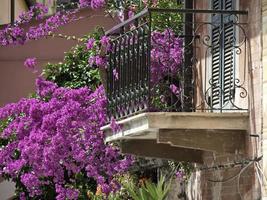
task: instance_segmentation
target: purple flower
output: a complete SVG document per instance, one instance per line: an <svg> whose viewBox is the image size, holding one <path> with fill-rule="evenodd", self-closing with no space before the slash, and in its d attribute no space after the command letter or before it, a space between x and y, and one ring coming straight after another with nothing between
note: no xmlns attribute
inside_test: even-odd
<svg viewBox="0 0 267 200"><path fill-rule="evenodd" d="M147 6L148 0L142 0L142 2L143 2L145 6Z"/></svg>
<svg viewBox="0 0 267 200"><path fill-rule="evenodd" d="M119 79L119 75L116 68L114 69L113 70L113 75L115 80L118 80Z"/></svg>
<svg viewBox="0 0 267 200"><path fill-rule="evenodd" d="M129 10L128 13L128 17L131 18L136 14L131 10Z"/></svg>
<svg viewBox="0 0 267 200"><path fill-rule="evenodd" d="M151 79L152 83L157 83L161 80L168 75L173 75L178 74L183 59L182 54L183 56L182 47L182 42L180 38L176 37L174 33L171 29L167 29L163 32L154 31L152 34L152 39L151 62Z"/></svg>
<svg viewBox="0 0 267 200"><path fill-rule="evenodd" d="M110 40L108 36L103 36L100 41L101 45L106 46L104 47L108 46L109 42L109 40Z"/></svg>
<svg viewBox="0 0 267 200"><path fill-rule="evenodd" d="M89 50L93 48L94 47L95 39L93 38L89 38L86 44L86 48Z"/></svg>
<svg viewBox="0 0 267 200"><path fill-rule="evenodd" d="M88 60L89 65L92 66L95 64L95 56L91 56Z"/></svg>
<svg viewBox="0 0 267 200"><path fill-rule="evenodd" d="M22 192L21 194L20 192L19 199L22 200L26 200L26 196L24 192Z"/></svg>
<svg viewBox="0 0 267 200"><path fill-rule="evenodd" d="M111 119L110 126L113 133L116 133L122 130L122 127L118 124L114 118L113 116Z"/></svg>
<svg viewBox="0 0 267 200"><path fill-rule="evenodd" d="M24 63L24 66L28 68L29 69L34 71L36 67L37 63L36 58L27 58Z"/></svg>
<svg viewBox="0 0 267 200"><path fill-rule="evenodd" d="M175 174L178 179L182 179L184 176L184 172L182 171L177 171L176 174Z"/></svg>
<svg viewBox="0 0 267 200"><path fill-rule="evenodd" d="M107 61L106 57L101 56L97 55L96 57L95 55L95 63L98 67L105 68L106 68L107 62Z"/></svg>
<svg viewBox="0 0 267 200"><path fill-rule="evenodd" d="M81 8L90 7L94 9L96 9L104 7L106 3L105 0L79 0L79 3Z"/></svg>
<svg viewBox="0 0 267 200"><path fill-rule="evenodd" d="M174 94L178 97L179 96L181 91L176 85L172 84L170 85L170 89L172 92Z"/></svg>
<svg viewBox="0 0 267 200"><path fill-rule="evenodd" d="M152 0L152 5L153 7L157 5L159 0Z"/></svg>
<svg viewBox="0 0 267 200"><path fill-rule="evenodd" d="M107 36L103 36L100 41L100 43L106 52L108 52L112 51L112 45L110 41L110 38Z"/></svg>
<svg viewBox="0 0 267 200"><path fill-rule="evenodd" d="M39 189L40 185L40 181L37 176L33 173L26 173L21 176L21 181L28 190L29 192L30 190L30 196L32 197L37 196L41 194L40 187Z"/></svg>
<svg viewBox="0 0 267 200"><path fill-rule="evenodd" d="M88 60L88 62L92 67L94 64L101 68L105 68L107 65L107 60L105 56L95 55L97 56L91 56Z"/></svg>
<svg viewBox="0 0 267 200"><path fill-rule="evenodd" d="M19 16L19 20L16 22L19 24L30 22L33 18L34 19L38 20L44 18L44 17L48 12L48 7L41 3L36 3L35 5L30 7L30 10L26 12L22 12Z"/></svg>
<svg viewBox="0 0 267 200"><path fill-rule="evenodd" d="M98 9L104 7L106 2L104 1L106 0L91 0L91 8L96 9Z"/></svg>
<svg viewBox="0 0 267 200"><path fill-rule="evenodd" d="M79 3L81 8L88 7L91 5L91 0L79 0Z"/></svg>
<svg viewBox="0 0 267 200"><path fill-rule="evenodd" d="M79 195L79 190L78 190L74 188L65 188L60 185L56 185L56 191L58 195L57 194L56 200L63 200L67 199L70 200L74 200L78 199Z"/></svg>
<svg viewBox="0 0 267 200"><path fill-rule="evenodd" d="M104 185L101 185L102 192L105 194L109 194L112 190L111 186L107 184L102 184Z"/></svg>
<svg viewBox="0 0 267 200"><path fill-rule="evenodd" d="M19 21L16 22L14 26L13 25L9 25L5 28L1 30L0 31L0 45L4 46L12 44L24 44L26 41L31 40L35 40L49 35L61 26L75 20L75 17L73 17L73 13L69 12L63 13L59 13L59 12L52 16L47 18L44 22L40 23L36 26L31 26L28 30L27 32L22 28L18 25L28 22L33 19L37 20L41 19L45 16L48 11L46 7L41 4L37 4L37 5L30 8L30 11L23 13L20 17Z"/></svg>

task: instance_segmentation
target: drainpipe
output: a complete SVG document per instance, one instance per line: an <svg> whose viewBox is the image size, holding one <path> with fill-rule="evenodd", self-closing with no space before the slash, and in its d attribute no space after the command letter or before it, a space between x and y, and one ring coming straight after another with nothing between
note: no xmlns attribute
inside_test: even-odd
<svg viewBox="0 0 267 200"><path fill-rule="evenodd" d="M11 24L14 24L15 20L15 0L11 0L10 6L11 4L10 9L11 9L10 12L11 13L10 20Z"/></svg>
<svg viewBox="0 0 267 200"><path fill-rule="evenodd" d="M193 71L193 63L192 59L193 57L193 46L192 42L193 36L192 38L193 31L193 27L188 25L193 23L193 14L191 13L185 13L184 16L185 23L184 30L185 37L184 42L186 47L188 51L186 51L185 56L185 60L183 72L184 78L184 90L183 111L187 112L191 112L195 110L193 108L194 106L193 102L194 96L194 92ZM193 0L185 0L184 3L184 8L187 9L193 9Z"/></svg>

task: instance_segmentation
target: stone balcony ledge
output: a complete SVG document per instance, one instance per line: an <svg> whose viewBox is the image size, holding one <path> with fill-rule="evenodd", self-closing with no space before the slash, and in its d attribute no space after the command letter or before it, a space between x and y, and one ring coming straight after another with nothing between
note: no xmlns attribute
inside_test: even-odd
<svg viewBox="0 0 267 200"><path fill-rule="evenodd" d="M151 150L153 145L157 148L161 148L166 149L171 148L170 151L177 149L180 153L181 150L192 151L196 154L196 151L209 151L219 153L244 154L245 150L246 140L249 123L249 114L244 112L220 113L196 112L152 112L148 113L143 113L116 122L122 127L120 131L116 133L112 132L110 125L107 125L101 128L105 134L105 141L110 142L117 141L121 142L124 152L128 152L131 146L132 150L139 148L138 151L131 153L141 155L140 147L145 152L145 148L146 146L150 148L148 154L152 156ZM159 153L161 152L157 152L156 158Z"/></svg>

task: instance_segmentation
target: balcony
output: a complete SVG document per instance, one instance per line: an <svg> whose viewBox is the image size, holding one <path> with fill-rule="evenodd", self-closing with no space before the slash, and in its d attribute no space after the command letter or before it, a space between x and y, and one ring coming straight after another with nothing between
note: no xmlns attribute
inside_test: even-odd
<svg viewBox="0 0 267 200"><path fill-rule="evenodd" d="M108 66L102 73L108 99L108 114L107 125L101 128L105 134L107 142L115 141L120 142L122 152L148 157L155 157L200 163L203 162L202 156L205 151L214 152L218 154L237 154L244 155L249 122L248 107L248 52L246 30L247 11L221 10L161 9L150 8L143 11L132 18L114 27L105 34L112 38L111 49L109 53ZM111 128L115 120L119 128L115 131ZM165 20L159 23L160 18Z"/></svg>

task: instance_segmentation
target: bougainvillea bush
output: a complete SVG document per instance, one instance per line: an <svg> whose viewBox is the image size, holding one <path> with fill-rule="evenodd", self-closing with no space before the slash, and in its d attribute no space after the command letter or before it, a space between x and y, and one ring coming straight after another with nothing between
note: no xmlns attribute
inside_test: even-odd
<svg viewBox="0 0 267 200"><path fill-rule="evenodd" d="M94 181L101 186L102 192L107 194L112 191L116 190L119 186L113 179L113 175L122 172L127 169L131 163L131 159L121 157L117 149L112 146L106 146L103 141L103 133L99 130L105 121L105 107L106 102L103 87L99 87L95 92L86 87L78 89L68 89L60 87L51 82L38 78L36 82L37 88L38 98L23 99L16 103L9 104L0 109L0 119L7 122L2 127L0 157L0 175L9 178L15 182L17 191L21 199L62 199L86 199L86 195L90 188L85 188L90 181ZM86 184L80 182L81 180L87 182Z"/></svg>

